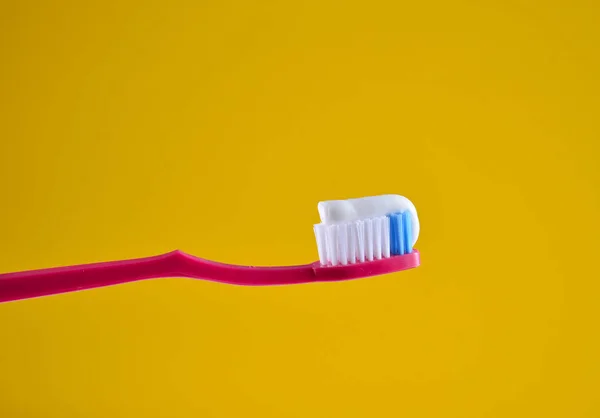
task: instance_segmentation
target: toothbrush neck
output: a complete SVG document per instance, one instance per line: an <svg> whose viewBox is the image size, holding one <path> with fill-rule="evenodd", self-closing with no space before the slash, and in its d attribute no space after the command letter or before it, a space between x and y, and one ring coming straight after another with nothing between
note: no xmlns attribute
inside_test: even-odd
<svg viewBox="0 0 600 418"><path fill-rule="evenodd" d="M161 266L166 276L179 277L186 277L236 285L261 286L307 283L315 281L315 270L312 264L294 266L270 267L243 266L220 263L193 256L180 251L175 251L162 256Z"/></svg>

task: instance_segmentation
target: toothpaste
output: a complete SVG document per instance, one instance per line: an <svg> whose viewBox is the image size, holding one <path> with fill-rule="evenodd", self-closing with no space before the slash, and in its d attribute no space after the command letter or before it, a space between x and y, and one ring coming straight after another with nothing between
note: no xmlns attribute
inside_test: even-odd
<svg viewBox="0 0 600 418"><path fill-rule="evenodd" d="M393 213L409 211L411 215L413 238L413 246L418 239L420 227L416 209L410 200L400 195L381 195L377 196L343 200L335 200L319 202L318 207L318 211L321 219L321 223L327 225L352 222L363 219L378 217Z"/></svg>

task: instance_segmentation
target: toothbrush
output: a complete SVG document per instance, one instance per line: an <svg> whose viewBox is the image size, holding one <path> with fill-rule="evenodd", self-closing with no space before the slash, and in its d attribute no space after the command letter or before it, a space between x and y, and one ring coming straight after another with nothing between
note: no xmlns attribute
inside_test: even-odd
<svg viewBox="0 0 600 418"><path fill-rule="evenodd" d="M417 267L421 264L419 252L412 248L419 235L419 223L415 207L407 198L397 195L384 195L355 199L327 201L317 204L321 222L314 227L320 261L304 265L273 267L240 266L220 263L196 257L178 250L157 256L127 260L0 274L0 302L12 301L113 285L147 279L174 277L193 278L235 285L258 286L281 285L341 281L385 274Z"/></svg>

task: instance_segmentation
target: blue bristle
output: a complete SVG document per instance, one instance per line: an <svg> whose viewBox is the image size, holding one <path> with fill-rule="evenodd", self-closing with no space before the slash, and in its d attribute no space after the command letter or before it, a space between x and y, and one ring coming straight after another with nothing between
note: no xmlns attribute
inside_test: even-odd
<svg viewBox="0 0 600 418"><path fill-rule="evenodd" d="M402 215L399 213L393 213L388 215L390 222L390 251L391 255L400 255L404 253L404 232Z"/></svg>
<svg viewBox="0 0 600 418"><path fill-rule="evenodd" d="M392 213L391 218L393 221L393 230L392 228L393 233L393 237L394 249L393 254L399 254L400 249L399 246L399 239L398 232L399 228L398 223L398 219L396 215Z"/></svg>
<svg viewBox="0 0 600 418"><path fill-rule="evenodd" d="M412 251L412 220L410 212L407 211L402 214L403 219L404 229L405 254L410 254Z"/></svg>
<svg viewBox="0 0 600 418"><path fill-rule="evenodd" d="M397 226L398 220L395 214L387 214L390 222L390 229L389 227L390 235L390 251L391 255L397 255L398 251Z"/></svg>
<svg viewBox="0 0 600 418"><path fill-rule="evenodd" d="M389 214L385 215L387 216L389 223L389 232L390 250L390 254L393 254L394 245L393 238L393 221L390 215Z"/></svg>
<svg viewBox="0 0 600 418"><path fill-rule="evenodd" d="M403 220L402 213L398 212L400 213L396 213L397 218L398 230L398 254L404 254L405 246L405 241L404 224Z"/></svg>
<svg viewBox="0 0 600 418"><path fill-rule="evenodd" d="M390 230L390 255L396 255L409 254L413 251L412 244L412 218L409 211L401 212L388 214L390 225L389 232Z"/></svg>

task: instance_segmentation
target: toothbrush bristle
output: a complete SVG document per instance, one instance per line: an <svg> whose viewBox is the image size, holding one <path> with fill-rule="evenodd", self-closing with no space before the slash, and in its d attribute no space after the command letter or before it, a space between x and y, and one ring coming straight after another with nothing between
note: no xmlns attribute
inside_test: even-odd
<svg viewBox="0 0 600 418"><path fill-rule="evenodd" d="M412 220L409 212L396 212L388 215L390 222L390 230L391 252L392 255L397 255L412 253L412 238L413 234L412 227Z"/></svg>
<svg viewBox="0 0 600 418"><path fill-rule="evenodd" d="M328 265L333 266L359 263L386 258L396 255L412 253L412 236L411 217L409 212L399 212L383 216L373 217L350 222L340 223L327 225L322 223L314 226L320 263L324 266Z"/></svg>

